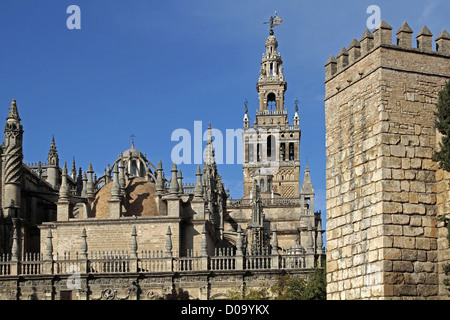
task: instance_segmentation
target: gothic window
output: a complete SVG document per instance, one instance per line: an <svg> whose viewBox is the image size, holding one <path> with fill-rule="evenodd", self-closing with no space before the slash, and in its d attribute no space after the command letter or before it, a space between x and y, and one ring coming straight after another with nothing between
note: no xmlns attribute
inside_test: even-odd
<svg viewBox="0 0 450 320"><path fill-rule="evenodd" d="M261 192L264 192L265 191L264 186L264 181L262 178L260 181L260 186Z"/></svg>

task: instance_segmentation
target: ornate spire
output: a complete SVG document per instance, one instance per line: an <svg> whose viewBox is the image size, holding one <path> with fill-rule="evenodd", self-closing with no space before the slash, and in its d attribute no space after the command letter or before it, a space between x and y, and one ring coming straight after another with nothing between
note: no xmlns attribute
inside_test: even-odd
<svg viewBox="0 0 450 320"><path fill-rule="evenodd" d="M200 199L203 198L203 192L202 175L200 166L198 166L196 175L197 177L196 184L194 190L194 196L196 199Z"/></svg>
<svg viewBox="0 0 450 320"><path fill-rule="evenodd" d="M252 214L250 224L253 226L262 226L263 224L263 214L261 198L260 192L260 188L255 182L253 185L251 202L252 206Z"/></svg>
<svg viewBox="0 0 450 320"><path fill-rule="evenodd" d="M278 245L277 228L275 223L272 229L272 245L271 243L272 249L272 254L276 253L278 249Z"/></svg>
<svg viewBox="0 0 450 320"><path fill-rule="evenodd" d="M265 247L263 222L264 218L263 213L262 203L258 185L255 182L253 185L251 201L252 209L251 219L247 226L250 230L251 244L251 249L252 253L261 253Z"/></svg>
<svg viewBox="0 0 450 320"><path fill-rule="evenodd" d="M180 195L184 193L183 188L182 179L183 179L182 175L182 171L180 170L178 170L178 174L177 179L179 187L179 191L178 192Z"/></svg>
<svg viewBox="0 0 450 320"><path fill-rule="evenodd" d="M310 175L310 171L307 163L304 173L305 172L302 186L301 187L301 193L304 194L314 194L314 188L311 181Z"/></svg>
<svg viewBox="0 0 450 320"><path fill-rule="evenodd" d="M293 122L294 126L299 126L300 118L299 120L298 109L298 105L299 101L297 97L295 101L294 100L295 108L295 112Z"/></svg>
<svg viewBox="0 0 450 320"><path fill-rule="evenodd" d="M50 261L52 260L53 256L53 247L52 238L53 238L51 229L50 227L48 232L47 239L47 244L46 251L45 260Z"/></svg>
<svg viewBox="0 0 450 320"><path fill-rule="evenodd" d="M122 152L120 155L120 159L117 165L119 166L119 183L121 191L121 194L124 195L125 193L126 180L125 177L125 166Z"/></svg>
<svg viewBox="0 0 450 320"><path fill-rule="evenodd" d="M93 168L91 163L90 162L87 173L88 174L86 187L86 191L87 197L94 197L94 192L95 192L94 188L93 173L94 173Z"/></svg>
<svg viewBox="0 0 450 320"><path fill-rule="evenodd" d="M204 156L204 160L205 166L215 166L215 155L212 137L212 132L211 123L209 123L207 134L207 144L205 150Z"/></svg>
<svg viewBox="0 0 450 320"><path fill-rule="evenodd" d="M287 85L284 79L281 54L277 50L278 46L278 42L272 32L267 39L265 43L266 52L262 56L261 65L257 85L257 91L259 94L259 110L264 111L269 109L284 110L284 94L287 88Z"/></svg>
<svg viewBox="0 0 450 320"><path fill-rule="evenodd" d="M77 177L77 172L75 160L75 157L73 157L73 161L71 171L71 177L75 182Z"/></svg>
<svg viewBox="0 0 450 320"><path fill-rule="evenodd" d="M86 172L83 172L82 177L82 184L81 195L82 197L86 197L87 195L87 190L86 192L87 186L87 177Z"/></svg>
<svg viewBox="0 0 450 320"><path fill-rule="evenodd" d="M19 255L19 243L18 238L17 227L14 227L13 235L13 239L11 251L11 261L18 261Z"/></svg>
<svg viewBox="0 0 450 320"><path fill-rule="evenodd" d="M131 248L130 253L131 258L137 258L137 252L138 248L137 241L136 237L137 237L136 227L134 225L132 231L131 237L132 236Z"/></svg>
<svg viewBox="0 0 450 320"><path fill-rule="evenodd" d="M240 225L239 224L237 230L236 247L236 255L238 255L238 256L243 254L243 250L242 235L242 229Z"/></svg>
<svg viewBox="0 0 450 320"><path fill-rule="evenodd" d="M157 173L155 186L156 190L156 192L160 194L164 192L165 188L163 177L163 171L162 164L161 160L160 160L157 167Z"/></svg>
<svg viewBox="0 0 450 320"><path fill-rule="evenodd" d="M118 168L116 165L113 174L113 183L111 189L111 200L116 200L114 201L120 200L121 190L120 191L119 176Z"/></svg>
<svg viewBox="0 0 450 320"><path fill-rule="evenodd" d="M66 201L69 199L70 189L69 191L69 186L67 180L67 163L65 163L63 169L62 176L62 180L61 185L59 191L59 201Z"/></svg>
<svg viewBox="0 0 450 320"><path fill-rule="evenodd" d="M170 181L169 190L171 194L178 194L179 190L179 185L177 179L177 167L175 163L173 163L172 170L171 169L172 175L172 177Z"/></svg>
<svg viewBox="0 0 450 320"><path fill-rule="evenodd" d="M202 233L201 244L201 254L199 254L203 257L207 256L207 236L206 225L203 225Z"/></svg>
<svg viewBox="0 0 450 320"><path fill-rule="evenodd" d="M169 225L166 232L166 242L165 253L166 257L171 257L172 255L172 243L171 234L172 236L171 230Z"/></svg>
<svg viewBox="0 0 450 320"><path fill-rule="evenodd" d="M324 253L323 248L322 228L321 224L321 220L319 217L318 221L317 230L317 252L318 254L322 254Z"/></svg>
<svg viewBox="0 0 450 320"><path fill-rule="evenodd" d="M81 238L82 238L81 245L81 253L80 258L83 259L87 259L87 255L88 249L86 238L87 238L86 231L85 227L84 229L83 227Z"/></svg>
<svg viewBox="0 0 450 320"><path fill-rule="evenodd" d="M243 120L243 125L244 129L247 129L249 127L249 123L248 108L248 103L247 98L244 102L245 108L245 114Z"/></svg>
<svg viewBox="0 0 450 320"><path fill-rule="evenodd" d="M53 135L50 148L48 154L47 162L48 166L57 167L59 166L59 158L55 142L54 136Z"/></svg>
<svg viewBox="0 0 450 320"><path fill-rule="evenodd" d="M7 119L9 122L12 121L20 122L21 120L19 116L17 107L15 98L14 100L13 98L10 106L9 113Z"/></svg>
<svg viewBox="0 0 450 320"><path fill-rule="evenodd" d="M22 148L23 136L23 130L18 113L17 108L16 101L12 100L4 132L4 143L3 152L5 156L2 170L4 184L20 184L21 179L23 156ZM12 200L18 205L20 205L20 197ZM5 203L9 204L11 202L7 199Z"/></svg>
<svg viewBox="0 0 450 320"><path fill-rule="evenodd" d="M307 231L308 232L306 246L307 253L314 253L314 248L313 231L311 225L309 225Z"/></svg>

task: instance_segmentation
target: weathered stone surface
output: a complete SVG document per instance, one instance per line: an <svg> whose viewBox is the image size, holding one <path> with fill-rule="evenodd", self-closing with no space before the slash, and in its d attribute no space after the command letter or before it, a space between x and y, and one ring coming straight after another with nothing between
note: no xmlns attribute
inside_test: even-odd
<svg viewBox="0 0 450 320"><path fill-rule="evenodd" d="M334 179L332 192L327 192L327 202L332 203L333 211L327 211L327 232L333 235L333 241L327 249L327 265L331 263L334 267L329 270L328 299L370 299L374 298L393 299L441 299L446 297L442 288L442 275L438 277L437 263L441 265L450 258L446 241L442 240L446 229L439 225L435 218L449 212L449 179L431 158L440 138L434 127L434 113L439 91L450 77L450 55L433 51L433 55L412 49L403 42L400 46L389 44L390 27L386 24L375 32L374 48L369 51L361 51L362 56L357 61L349 61L348 68L328 71L325 83L325 109L327 160L327 179ZM334 263L338 256L333 252L352 252L346 247L362 249L353 258L353 263L362 266L378 262L379 269L384 275L381 288L369 287L356 280L357 275L350 272L344 264ZM347 224L354 223L351 219L341 219L353 212L350 208L356 208L367 214L350 230ZM349 241L339 241L343 234L351 232L353 236ZM370 159L376 166L367 166L359 159ZM354 189L344 184L350 176L354 182ZM350 154L359 160L349 165L347 160ZM346 288L347 279L353 284L350 290ZM340 212L339 217L330 212Z"/></svg>

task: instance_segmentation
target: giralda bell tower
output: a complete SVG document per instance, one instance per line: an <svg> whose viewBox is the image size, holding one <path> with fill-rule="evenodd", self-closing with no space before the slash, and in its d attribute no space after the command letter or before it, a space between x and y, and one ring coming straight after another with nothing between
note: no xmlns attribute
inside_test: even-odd
<svg viewBox="0 0 450 320"><path fill-rule="evenodd" d="M244 129L243 136L244 153L243 162L244 188L244 197L250 197L253 184L259 185L262 197L299 198L300 186L299 173L300 168L299 151L301 132L299 126L298 101L295 102L295 114L293 120L293 124L289 124L288 116L284 97L287 86L283 72L281 54L277 52L278 42L274 35L273 28L281 23L281 19L276 15L270 19L270 32L265 44L266 51L262 57L260 73L256 87L258 94L259 108L256 112L256 116L252 127L248 113L247 102L245 102L245 114L243 122Z"/></svg>

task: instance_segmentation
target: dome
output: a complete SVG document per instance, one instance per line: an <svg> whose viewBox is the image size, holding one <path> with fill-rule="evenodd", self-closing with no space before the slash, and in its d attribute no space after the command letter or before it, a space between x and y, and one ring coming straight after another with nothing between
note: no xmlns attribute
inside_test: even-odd
<svg viewBox="0 0 450 320"><path fill-rule="evenodd" d="M122 212L123 216L158 216L158 209L155 197L156 189L154 183L142 178L135 178L128 181L125 190L126 193L125 198L125 212ZM91 208L91 216L97 218L109 218L109 201L111 198L111 189L113 182L110 182L100 189L97 194Z"/></svg>
<svg viewBox="0 0 450 320"><path fill-rule="evenodd" d="M123 152L123 156L126 158L130 157L130 155L135 158L141 157L141 158L145 159L145 157L139 150L134 148L134 142L132 142L131 147L125 151Z"/></svg>
<svg viewBox="0 0 450 320"><path fill-rule="evenodd" d="M277 38L276 40L275 36L271 35L267 38L266 42L266 46L271 45L275 45L277 46L278 45Z"/></svg>

